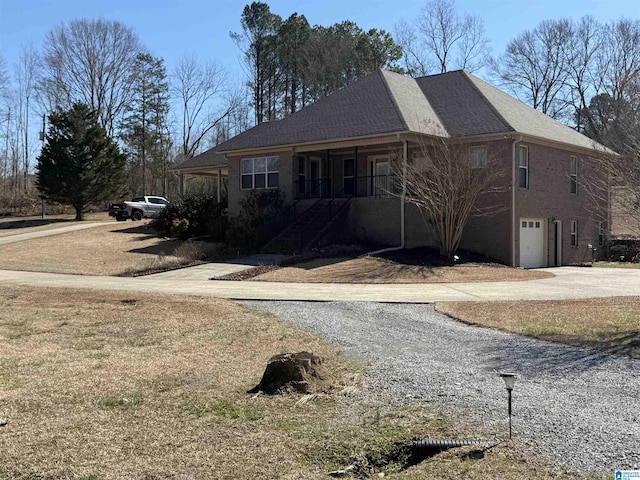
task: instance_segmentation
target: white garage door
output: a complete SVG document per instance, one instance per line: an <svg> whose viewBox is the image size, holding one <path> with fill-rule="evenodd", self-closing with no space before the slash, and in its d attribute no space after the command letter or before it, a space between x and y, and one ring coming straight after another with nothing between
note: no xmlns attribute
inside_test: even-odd
<svg viewBox="0 0 640 480"><path fill-rule="evenodd" d="M545 224L543 219L520 218L520 267L527 268L537 268L547 266L546 261L544 247L545 243L544 240Z"/></svg>

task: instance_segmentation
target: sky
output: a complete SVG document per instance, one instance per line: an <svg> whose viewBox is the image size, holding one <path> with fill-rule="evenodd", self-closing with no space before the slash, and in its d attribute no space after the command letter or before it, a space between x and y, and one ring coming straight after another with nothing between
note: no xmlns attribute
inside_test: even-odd
<svg viewBox="0 0 640 480"><path fill-rule="evenodd" d="M132 28L153 55L164 59L169 72L183 55L192 55L201 60L214 60L228 70L232 78L242 81L244 77L240 52L229 36L230 31L241 32L240 17L246 0L0 0L0 56L4 57L10 73L18 58L21 47L31 42L37 47L41 46L47 32L54 26L78 18L103 18L117 20ZM458 11L480 16L484 22L494 55L502 54L508 41L523 31L537 26L542 20L562 17L579 18L589 13L602 22L627 17L640 20L640 1L633 0L456 0ZM295 12L305 15L310 24L330 25L345 20L352 20L363 29L376 28L393 32L395 24L401 19L410 20L416 17L427 0L267 0L272 12L285 18Z"/></svg>

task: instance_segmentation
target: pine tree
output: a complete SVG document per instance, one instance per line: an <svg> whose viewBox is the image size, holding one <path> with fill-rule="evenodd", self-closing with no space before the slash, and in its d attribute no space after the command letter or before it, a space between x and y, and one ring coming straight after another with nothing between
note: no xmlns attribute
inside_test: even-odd
<svg viewBox="0 0 640 480"><path fill-rule="evenodd" d="M97 114L84 104L76 103L67 111L59 109L49 116L50 127L46 137L46 143L37 161L36 172L37 176L36 185L43 199L71 206L76 210L76 220L82 220L84 211L88 206L103 203L121 194L126 181L126 156L120 152L115 142L107 135L105 130L98 122Z"/></svg>
<svg viewBox="0 0 640 480"><path fill-rule="evenodd" d="M130 190L135 194L149 194L149 188L153 189L153 183L148 180L150 171L153 177L159 175L163 178L166 173L166 143L166 121L169 108L169 98L165 67L161 58L156 58L146 53L141 53L136 58L131 75L130 80L132 99L128 106L122 126L122 138L127 146L129 157L131 161L129 170ZM166 180L162 178L162 186Z"/></svg>

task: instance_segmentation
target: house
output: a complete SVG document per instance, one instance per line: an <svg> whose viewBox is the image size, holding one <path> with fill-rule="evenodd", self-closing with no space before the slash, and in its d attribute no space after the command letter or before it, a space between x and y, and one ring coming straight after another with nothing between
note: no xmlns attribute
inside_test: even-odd
<svg viewBox="0 0 640 480"><path fill-rule="evenodd" d="M529 268L570 264L592 260L592 247L603 245L608 222L608 205L598 204L580 188L589 173L589 159L609 151L576 131L556 121L465 71L457 71L414 79L380 70L281 120L260 124L217 146L214 150L227 158L229 216L238 215L242 197L251 190L279 188L300 213L321 199L345 198L342 228L361 239L388 245L420 246L434 244L431 231L421 211L390 194L390 157L400 152L404 161L412 161L422 140L448 138L464 143L478 156L494 158L510 179L499 199L504 208L490 217L472 218L466 226L460 247L485 254L509 265Z"/></svg>

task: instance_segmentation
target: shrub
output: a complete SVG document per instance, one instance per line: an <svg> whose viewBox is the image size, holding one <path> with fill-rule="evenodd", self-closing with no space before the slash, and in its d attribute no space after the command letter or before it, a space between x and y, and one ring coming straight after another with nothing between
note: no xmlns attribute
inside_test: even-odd
<svg viewBox="0 0 640 480"><path fill-rule="evenodd" d="M228 227L227 212L227 201L218 203L213 195L200 194L198 195L189 195L169 204L152 223L154 229L164 235L184 239L199 237L210 237L215 241L223 241Z"/></svg>
<svg viewBox="0 0 640 480"><path fill-rule="evenodd" d="M230 220L226 238L230 245L243 251L257 251L285 227L290 222L290 207L287 203L284 194L275 188L274 190L252 190L241 202L241 212L239 216Z"/></svg>
<svg viewBox="0 0 640 480"><path fill-rule="evenodd" d="M614 241L609 248L609 260L616 262L623 262L640 263L640 242L636 241L621 241L619 244Z"/></svg>

